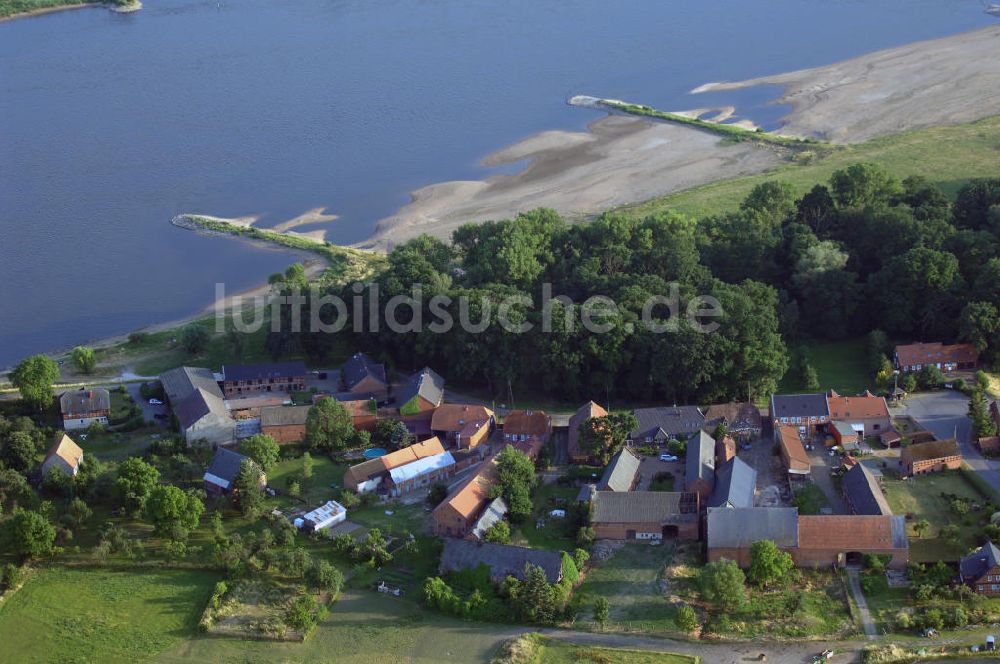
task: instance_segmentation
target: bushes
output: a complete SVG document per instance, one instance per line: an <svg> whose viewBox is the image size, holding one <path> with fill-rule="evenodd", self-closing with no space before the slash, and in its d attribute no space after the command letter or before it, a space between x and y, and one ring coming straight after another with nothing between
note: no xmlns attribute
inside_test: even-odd
<svg viewBox="0 0 1000 664"><path fill-rule="evenodd" d="M211 596L199 622L198 627L199 631L206 632L211 628L215 621L216 612L221 608L223 599L230 589L228 585L224 580L216 583Z"/></svg>
<svg viewBox="0 0 1000 664"><path fill-rule="evenodd" d="M25 576L24 569L11 563L9 563L3 567L2 576L0 576L0 588L5 592L13 589L21 584Z"/></svg>

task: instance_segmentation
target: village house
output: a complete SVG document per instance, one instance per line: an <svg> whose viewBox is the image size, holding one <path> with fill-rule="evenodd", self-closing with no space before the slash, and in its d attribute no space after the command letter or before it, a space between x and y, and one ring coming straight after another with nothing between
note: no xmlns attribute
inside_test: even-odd
<svg viewBox="0 0 1000 664"><path fill-rule="evenodd" d="M85 429L95 423L107 426L110 409L110 394L108 390L103 388L91 388L72 391L65 391L60 397L60 406L64 430L68 431Z"/></svg>
<svg viewBox="0 0 1000 664"><path fill-rule="evenodd" d="M540 445L546 443L552 432L551 418L543 411L521 410L512 410L505 415L503 423L503 437L505 442L512 444L519 442L533 442L538 441Z"/></svg>
<svg viewBox="0 0 1000 664"><path fill-rule="evenodd" d="M445 574L474 569L484 564L490 569L490 579L495 583L500 584L508 577L524 580L525 567L529 564L541 568L550 584L556 583L562 579L562 552L528 548L519 546L455 539L445 540L438 572Z"/></svg>
<svg viewBox="0 0 1000 664"><path fill-rule="evenodd" d="M608 411L591 400L579 408L569 420L567 435L567 447L570 463L584 464L591 460L591 455L580 447L580 426L589 419L607 417Z"/></svg>
<svg viewBox="0 0 1000 664"><path fill-rule="evenodd" d="M294 520L293 525L307 533L319 532L327 530L345 521L347 517L347 509L336 501L330 500L323 505Z"/></svg>
<svg viewBox="0 0 1000 664"><path fill-rule="evenodd" d="M831 421L842 422L848 425L861 437L877 436L886 430L891 429L891 418L885 398L877 396L868 391L858 396L841 396L834 391L830 391L827 398L829 409L829 417Z"/></svg>
<svg viewBox="0 0 1000 664"><path fill-rule="evenodd" d="M430 368L426 367L411 376L398 390L396 394L396 402L401 416L406 419L429 419L434 410L441 406L444 400L444 379Z"/></svg>
<svg viewBox="0 0 1000 664"><path fill-rule="evenodd" d="M384 399L388 391L385 368L383 364L379 364L367 355L359 352L355 354L344 363L341 372L341 384L345 392L367 395L376 395Z"/></svg>
<svg viewBox="0 0 1000 664"><path fill-rule="evenodd" d="M160 378L164 391L177 419L179 429L188 444L203 440L213 446L232 444L235 440L236 423L227 407L221 390L212 372L206 368L180 367L161 374Z"/></svg>
<svg viewBox="0 0 1000 664"><path fill-rule="evenodd" d="M286 362L228 366L222 366L222 388L226 397L268 392L282 392L305 391L308 373L303 362L299 361Z"/></svg>
<svg viewBox="0 0 1000 664"><path fill-rule="evenodd" d="M638 482L639 478L640 459L633 454L628 448L622 448L611 460L605 470L597 486L597 491L619 491L623 492L632 491Z"/></svg>
<svg viewBox="0 0 1000 664"><path fill-rule="evenodd" d="M801 434L809 436L822 429L830 419L830 410L826 394L795 394L793 395L772 395L770 405L770 418L776 424L795 426Z"/></svg>
<svg viewBox="0 0 1000 664"><path fill-rule="evenodd" d="M632 540L660 540L666 538L677 538L695 540L699 539L699 526L698 522L699 500L696 493L636 491L626 492L598 491L591 495L591 523L597 539Z"/></svg>
<svg viewBox="0 0 1000 664"><path fill-rule="evenodd" d="M973 589L977 593L987 596L1000 596L1000 551L992 542L988 542L976 551L962 558L959 564L959 573L960 581Z"/></svg>
<svg viewBox="0 0 1000 664"><path fill-rule="evenodd" d="M718 467L715 476L715 487L707 502L707 506L711 508L725 507L730 508L744 508L753 507L755 492L757 473L753 468L737 457Z"/></svg>
<svg viewBox="0 0 1000 664"><path fill-rule="evenodd" d="M946 345L940 342L932 343L917 343L896 346L894 354L894 363L897 369L906 372L918 372L925 366L934 366L945 372L951 372L961 370L973 370L979 367L977 350L973 344L962 344Z"/></svg>
<svg viewBox="0 0 1000 664"><path fill-rule="evenodd" d="M491 500L490 494L496 475L495 457L491 457L480 469L458 485L446 499L432 511L432 531L436 536L462 538L470 534L478 519Z"/></svg>
<svg viewBox="0 0 1000 664"><path fill-rule="evenodd" d="M888 556L889 561L887 566L892 569L904 569L909 559L909 543L906 533L905 517L899 516L822 515L812 516L799 515L797 508L768 508L757 507L748 509L709 509L707 517L707 535L708 561L713 562L723 558L735 561L742 567L749 567L751 546L756 541L769 540L791 555L796 566L808 568L826 568L860 564L865 554Z"/></svg>
<svg viewBox="0 0 1000 664"><path fill-rule="evenodd" d="M57 471L72 477L77 475L84 455L83 450L67 435L63 434L58 441L49 450L41 466L42 477L47 476L52 472Z"/></svg>
<svg viewBox="0 0 1000 664"><path fill-rule="evenodd" d="M389 474L392 470L423 459L444 455L445 450L440 440L435 437L350 467L344 474L343 483L345 488L362 494L371 492L381 488L385 492L389 492L389 486L382 487L382 482L391 478Z"/></svg>
<svg viewBox="0 0 1000 664"><path fill-rule="evenodd" d="M260 427L263 434L272 437L278 444L297 443L302 442L306 435L306 422L311 406L268 406L260 409Z"/></svg>
<svg viewBox="0 0 1000 664"><path fill-rule="evenodd" d="M802 442L798 428L788 425L777 425L775 429L775 437L783 465L790 479L805 479L809 477L811 470L811 462Z"/></svg>
<svg viewBox="0 0 1000 664"><path fill-rule="evenodd" d="M425 457L403 465L389 469L389 479L387 485L387 492L390 496L397 497L418 489L426 487L436 482L446 480L454 473L456 463L454 458L450 452L446 451L440 454Z"/></svg>
<svg viewBox="0 0 1000 664"><path fill-rule="evenodd" d="M434 411L430 424L432 432L443 439L446 445L458 448L472 449L487 441L495 421L493 411L481 405L463 404L443 404Z"/></svg>
<svg viewBox="0 0 1000 664"><path fill-rule="evenodd" d="M210 464L203 477L204 490L210 495L225 495L234 490L234 483L239 474L244 461L250 461L249 457L224 448L218 448ZM260 471L260 487L266 486L266 475Z"/></svg>
<svg viewBox="0 0 1000 664"><path fill-rule="evenodd" d="M632 412L638 421L638 427L630 433L627 443L631 445L663 445L671 439L683 440L701 429L705 423L705 416L697 406L673 406L652 408L637 409Z"/></svg>
<svg viewBox="0 0 1000 664"><path fill-rule="evenodd" d="M725 424L727 435L732 437L738 442L746 442L760 437L762 430L763 421L758 407L751 403L729 402L729 403L710 405L705 411L705 427L712 435L720 424Z"/></svg>
<svg viewBox="0 0 1000 664"><path fill-rule="evenodd" d="M951 439L947 440L938 440L916 444L912 444L902 449L900 456L900 465L904 476L911 476L950 469L954 470L961 467L963 458L956 440Z"/></svg>
<svg viewBox="0 0 1000 664"><path fill-rule="evenodd" d="M874 473L863 463L857 463L842 477L842 491L844 500L851 514L862 515L892 515L892 511L888 504L878 480Z"/></svg>
<svg viewBox="0 0 1000 664"><path fill-rule="evenodd" d="M685 464L685 491L697 493L702 501L706 500L713 491L715 484L716 441L704 431L700 431L688 439Z"/></svg>

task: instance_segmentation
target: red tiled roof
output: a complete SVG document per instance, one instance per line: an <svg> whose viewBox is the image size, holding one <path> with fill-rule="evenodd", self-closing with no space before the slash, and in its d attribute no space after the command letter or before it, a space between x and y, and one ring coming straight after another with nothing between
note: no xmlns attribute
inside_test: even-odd
<svg viewBox="0 0 1000 664"><path fill-rule="evenodd" d="M895 350L899 365L904 366L944 363L976 363L978 359L978 354L973 344L965 344L945 345L939 342L933 343L918 343L897 346Z"/></svg>
<svg viewBox="0 0 1000 664"><path fill-rule="evenodd" d="M493 416L493 411L481 405L455 404L443 404L434 411L431 422L431 429L435 431L458 432L462 430L471 423L487 423Z"/></svg>
<svg viewBox="0 0 1000 664"><path fill-rule="evenodd" d="M889 412L885 399L874 395L868 392L860 396L839 396L831 391L828 401L831 420L849 420L853 418L863 419L874 418L889 418Z"/></svg>
<svg viewBox="0 0 1000 664"><path fill-rule="evenodd" d="M543 437L549 434L550 428L550 417L543 411L515 410L510 412L504 417L503 428L504 435L511 434Z"/></svg>
<svg viewBox="0 0 1000 664"><path fill-rule="evenodd" d="M608 416L608 411L593 401L591 401L581 407L569 420L568 424L567 441L567 447L570 458L584 456L579 444L579 427L581 423L591 418L604 417Z"/></svg>
<svg viewBox="0 0 1000 664"><path fill-rule="evenodd" d="M797 427L782 425L778 425L779 437L779 443L793 466L797 464L809 469L811 464L810 459L801 441Z"/></svg>
<svg viewBox="0 0 1000 664"><path fill-rule="evenodd" d="M827 515L811 516L799 515L799 549L840 549L846 551L880 549L893 549L893 539L892 516L888 515Z"/></svg>

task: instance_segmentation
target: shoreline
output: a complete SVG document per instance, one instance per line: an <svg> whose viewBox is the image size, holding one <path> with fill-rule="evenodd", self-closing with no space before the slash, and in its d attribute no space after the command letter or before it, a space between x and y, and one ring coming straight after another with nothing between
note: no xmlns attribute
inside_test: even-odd
<svg viewBox="0 0 1000 664"><path fill-rule="evenodd" d="M124 14L136 12L142 9L144 4L139 0L135 0L127 5L120 6L107 3L100 0L83 0L76 3L39 8L6 16L0 17L0 23L35 17L72 10L103 7L115 13Z"/></svg>

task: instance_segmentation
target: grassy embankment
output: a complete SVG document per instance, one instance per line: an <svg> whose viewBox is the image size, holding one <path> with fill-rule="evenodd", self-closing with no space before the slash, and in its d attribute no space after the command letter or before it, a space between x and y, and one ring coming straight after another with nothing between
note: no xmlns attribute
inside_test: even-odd
<svg viewBox="0 0 1000 664"><path fill-rule="evenodd" d="M853 145L847 145L804 163L787 163L762 174L720 181L622 208L642 217L668 208L699 218L734 210L755 185L772 180L782 180L790 183L800 196L816 184L826 182L834 171L855 162L866 161L880 164L900 179L914 174L926 177L952 197L964 183L973 178L996 177L1000 155L1000 115L969 124L937 127L906 132Z"/></svg>
<svg viewBox="0 0 1000 664"><path fill-rule="evenodd" d="M796 150L807 150L823 153L836 149L830 144L813 138L799 138L779 135L759 129L752 129L733 124L708 121L679 114L658 110L648 106L621 102L612 100L601 100L601 105L627 114L681 124L720 135L728 142L745 142L749 141Z"/></svg>
<svg viewBox="0 0 1000 664"><path fill-rule="evenodd" d="M602 664L700 664L701 657L660 652L576 645L530 632L503 643L491 664L574 664L582 662L594 662Z"/></svg>

